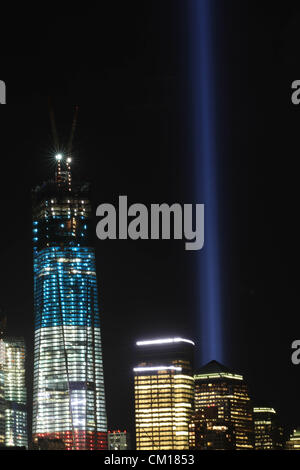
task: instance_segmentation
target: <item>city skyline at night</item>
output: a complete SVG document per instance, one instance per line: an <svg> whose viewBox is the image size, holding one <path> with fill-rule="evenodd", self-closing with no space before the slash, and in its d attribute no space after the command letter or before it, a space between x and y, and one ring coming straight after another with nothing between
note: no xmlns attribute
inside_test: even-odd
<svg viewBox="0 0 300 470"><path fill-rule="evenodd" d="M28 448L107 448L107 430L127 430L127 434L111 436L112 446L124 445L129 434L134 448L137 421L135 411L135 380L150 381L137 386L138 398L148 403L146 412L138 410L138 421L151 412L150 401L156 401L162 375L172 392L189 390L190 383L180 382L174 364L157 363L158 370L133 372L141 364L137 353L161 347L160 340L188 339L194 343L194 368L191 381L201 389L196 373L212 361L244 378L204 383L203 402L208 386L220 402L215 410L202 405L186 429L186 421L179 433L196 432L189 445L235 447L237 439L229 411L222 423L222 391L227 397L226 407L231 408L231 390L244 400L236 413L252 407L254 436L239 437L240 447L255 450L299 448L300 409L298 405L300 360L300 330L296 216L298 209L299 100L300 66L299 59L300 3L294 0L281 4L233 0L172 0L142 2L133 0L92 5L41 9L25 4L5 18L0 34L3 51L0 74L0 123L1 147L0 316L8 318L0 348L0 446L25 441L24 435L15 440L14 429L21 429L27 419ZM24 340L25 357L17 368L11 363L11 377L25 379L27 403L5 399L5 337ZM112 206L111 237L105 233L105 205ZM154 411L148 424L154 437L162 440ZM185 236L185 207L194 212L187 225L189 236ZM194 209L202 206L206 210L196 219ZM10 354L22 356L20 345ZM151 212L164 204L165 213ZM146 436L138 435L139 444L147 442ZM11 428L5 431L5 419Z"/></svg>
<svg viewBox="0 0 300 470"><path fill-rule="evenodd" d="M44 182L32 190L33 210L32 236L33 240L35 288L35 369L34 373L32 446L43 446L42 441L68 449L80 450L107 449L107 430L100 328L96 275L95 253L93 247L92 204L90 184L83 182L73 181L71 169L72 158L59 153L53 157L55 163L54 178ZM237 396L244 394L249 415L246 419L251 420L252 431L245 426L240 435L235 430L236 422L228 415L222 415L227 405L222 405L221 417L213 415L213 407L220 407L219 388L213 390L213 398L204 393L211 409L208 417L203 410L205 406L199 402L198 382L223 378L230 381L243 381L243 376L234 373L214 360L193 375L194 350L187 363L186 352L180 350L180 346L196 347L194 341L178 336L165 337L157 335L150 339L136 341L138 366L134 367L135 385L129 380L127 384L135 394L136 445L138 450L197 449L254 449L255 435L252 415L255 409L246 389L237 391ZM8 446L27 446L27 431L19 441L9 431L10 423L1 435ZM192 407L183 419L182 409L175 409L167 415L176 402L173 388L178 394L178 401L185 393L187 401L182 406ZM171 432L169 426L173 418L181 420L179 430ZM159 418L143 415L150 403ZM161 406L159 387L171 394L165 395ZM168 421L165 428L158 426L157 420ZM197 433L204 433L205 437L197 444ZM20 426L25 430L27 411L25 416ZM296 430L287 445L296 440ZM2 399L3 412L7 414L4 403L6 399ZM232 394L231 383L227 395ZM271 449L270 444L265 444L266 449ZM29 429L29 440L31 443L31 433ZM205 432L203 422L208 427ZM185 392L188 386L191 393ZM195 343L199 349L199 340ZM26 400L21 403L25 406Z"/></svg>

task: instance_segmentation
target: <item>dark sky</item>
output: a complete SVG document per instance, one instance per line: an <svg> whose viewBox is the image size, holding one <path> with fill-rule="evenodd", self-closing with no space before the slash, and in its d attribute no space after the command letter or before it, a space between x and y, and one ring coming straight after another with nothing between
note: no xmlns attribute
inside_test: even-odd
<svg viewBox="0 0 300 470"><path fill-rule="evenodd" d="M116 202L119 195L127 194L130 202L154 203L193 202L193 158L190 151L189 109L188 18L184 1L102 1L96 9L66 10L53 8L31 11L27 7L17 15L8 12L5 27L1 31L0 79L6 81L8 105L0 107L2 184L0 190L2 204L0 305L7 312L9 333L25 335L28 347L28 373L29 395L31 388L33 337L33 296L31 230L31 188L53 174L52 154L53 148L47 102L49 95L53 99L60 136L66 141L69 133L74 104L80 104L78 124L74 144L74 175L92 181L94 207L103 202ZM276 407L285 423L300 424L298 401L299 369L290 363L291 342L300 336L300 325L296 255L298 251L298 176L300 109L292 105L290 99L291 81L300 78L299 51L300 12L295 2L287 2L277 8L271 2L225 1L216 1L215 39L218 43L216 89L218 115L220 218L220 238L222 246L221 276L223 289L224 338L227 364L246 376L256 403ZM153 335L174 334L186 335L197 341L195 295L195 253L185 251L183 241L104 241L95 240L102 321L103 348L109 428L133 428L132 371L135 340Z"/></svg>

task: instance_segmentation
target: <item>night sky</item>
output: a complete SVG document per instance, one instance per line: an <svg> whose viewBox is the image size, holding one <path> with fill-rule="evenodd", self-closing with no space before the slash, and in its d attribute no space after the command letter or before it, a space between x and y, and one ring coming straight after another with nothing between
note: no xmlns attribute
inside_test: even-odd
<svg viewBox="0 0 300 470"><path fill-rule="evenodd" d="M53 148L47 97L53 100L60 139L67 142L75 104L80 106L74 145L74 177L92 182L94 209L103 202L117 203L118 195L127 195L130 203L206 203L194 199L194 165L190 142L191 102L189 64L189 20L186 5L196 0L132 1L101 2L96 9L67 10L51 8L32 11L27 6L15 13L7 13L6 24L0 33L1 44L0 79L6 81L8 105L0 107L1 151L1 235L0 306L8 317L8 334L25 335L28 352L28 391L31 404L34 323L31 227L31 188L54 175ZM245 375L256 405L275 406L285 424L300 425L298 394L300 368L291 364L291 342L300 337L300 327L297 262L298 246L298 212L300 108L291 104L291 82L300 78L300 8L292 1L276 7L270 2L215 0L216 78L216 100L218 148L219 237L221 244L222 315L226 365ZM184 241L100 241L95 238L102 330L105 382L109 429L133 429L133 386L134 344L137 339L177 334L197 340L197 291L202 288L196 277L196 264L202 253L184 251ZM196 352L197 365L201 366L200 345Z"/></svg>

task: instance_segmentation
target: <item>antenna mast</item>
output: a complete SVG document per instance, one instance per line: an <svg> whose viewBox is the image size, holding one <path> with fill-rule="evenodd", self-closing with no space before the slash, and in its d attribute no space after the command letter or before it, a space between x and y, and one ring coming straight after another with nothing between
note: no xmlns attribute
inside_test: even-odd
<svg viewBox="0 0 300 470"><path fill-rule="evenodd" d="M62 172L62 165L63 155L60 153L56 153L55 158L57 163L56 172L56 182L60 188L63 182L67 184L68 190L71 191L72 179L71 171L72 153L72 146L77 123L78 111L79 107L76 105L73 119L71 129L69 140L67 147L67 157L65 161L67 170ZM49 99L49 112L52 131L55 148L55 152L59 152L59 141L55 119L54 110L50 98Z"/></svg>
<svg viewBox="0 0 300 470"><path fill-rule="evenodd" d="M59 150L59 141L56 124L55 119L54 110L51 101L50 97L48 100L49 105L49 109L50 119L53 137L55 147L55 151L58 152ZM56 181L59 187L61 185L62 181L61 163L62 157L61 153L57 153L55 157L57 162L56 173Z"/></svg>
<svg viewBox="0 0 300 470"><path fill-rule="evenodd" d="M76 127L78 114L78 109L79 109L78 105L76 105L72 124L70 136L68 145L67 150L67 158L66 162L67 170L67 182L69 191L71 191L71 187L72 179L71 170L72 152L72 146Z"/></svg>

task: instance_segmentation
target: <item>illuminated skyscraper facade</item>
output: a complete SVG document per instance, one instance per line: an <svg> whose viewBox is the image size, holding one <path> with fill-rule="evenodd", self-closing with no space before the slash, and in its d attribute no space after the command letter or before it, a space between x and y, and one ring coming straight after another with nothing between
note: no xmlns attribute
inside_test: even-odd
<svg viewBox="0 0 300 470"><path fill-rule="evenodd" d="M26 352L24 338L5 337L4 341L5 347L4 377L5 417L5 446L24 447L28 447L27 430L27 394L25 378L25 364Z"/></svg>
<svg viewBox="0 0 300 470"><path fill-rule="evenodd" d="M193 378L193 365L194 343L190 340L179 338L165 338L165 339L141 341L137 342L138 354L139 358L137 367L134 368L135 375L134 380L135 402L136 446L137 450L189 450L188 427L193 408L194 383Z"/></svg>
<svg viewBox="0 0 300 470"><path fill-rule="evenodd" d="M0 320L0 445L4 445L5 443L5 399L4 376L5 354L5 346L4 342L2 338L3 334L1 322Z"/></svg>
<svg viewBox="0 0 300 470"><path fill-rule="evenodd" d="M108 434L108 450L130 450L130 437L129 433L125 430L124 431L118 430L114 430L110 431L109 429Z"/></svg>
<svg viewBox="0 0 300 470"><path fill-rule="evenodd" d="M290 436L289 440L286 443L286 447L285 445L286 450L300 450L300 429L298 428L299 429L294 429Z"/></svg>
<svg viewBox="0 0 300 470"><path fill-rule="evenodd" d="M253 412L254 420L255 442L255 450L279 450L284 448L283 427L278 423L276 411L272 408L266 407L254 407Z"/></svg>
<svg viewBox="0 0 300 470"><path fill-rule="evenodd" d="M211 361L194 375L195 383L195 411L190 424L190 446L192 449L209 450L242 450L253 449L254 445L253 410L247 386L244 381L243 376L234 373L222 365L215 361Z"/></svg>
<svg viewBox="0 0 300 470"><path fill-rule="evenodd" d="M66 169L62 172L63 158L58 154L55 181L48 181L33 191L34 299L35 321L34 380L33 413L33 438L62 439L67 449L107 449L107 430L101 341L95 256L93 241L94 231L92 221L89 186L85 184L72 184L71 178L70 157L65 162Z"/></svg>

